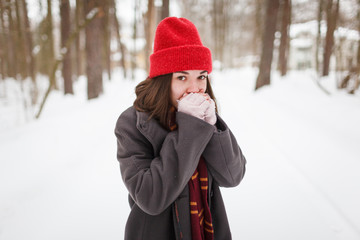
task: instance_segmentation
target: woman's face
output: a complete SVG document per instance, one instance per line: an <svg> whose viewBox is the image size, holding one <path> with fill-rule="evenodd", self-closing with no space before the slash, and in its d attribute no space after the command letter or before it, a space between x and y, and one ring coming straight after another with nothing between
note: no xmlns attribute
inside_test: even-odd
<svg viewBox="0 0 360 240"><path fill-rule="evenodd" d="M182 71L173 73L171 83L171 101L173 105L173 106L177 107L177 100L179 100L183 97L190 93L205 93L207 85L207 80L208 72L203 70L184 70L186 71Z"/></svg>

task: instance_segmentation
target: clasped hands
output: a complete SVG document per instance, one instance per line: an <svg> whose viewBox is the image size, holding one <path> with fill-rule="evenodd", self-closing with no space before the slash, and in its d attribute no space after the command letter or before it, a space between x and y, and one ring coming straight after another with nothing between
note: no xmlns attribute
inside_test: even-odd
<svg viewBox="0 0 360 240"><path fill-rule="evenodd" d="M178 111L181 112L185 113L198 118L205 121L210 124L213 125L215 124L217 119L216 117L215 106L215 102L211 99L209 95L205 93L188 93L190 94L185 93L181 99L177 100L178 104Z"/></svg>

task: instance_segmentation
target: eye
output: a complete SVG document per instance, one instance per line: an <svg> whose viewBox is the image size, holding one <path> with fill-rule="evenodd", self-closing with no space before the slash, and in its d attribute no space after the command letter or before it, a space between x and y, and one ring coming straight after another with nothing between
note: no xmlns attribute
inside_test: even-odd
<svg viewBox="0 0 360 240"><path fill-rule="evenodd" d="M204 75L202 75L198 77L200 78L198 79L204 80L208 77Z"/></svg>
<svg viewBox="0 0 360 240"><path fill-rule="evenodd" d="M177 79L181 81L183 81L187 78L184 76L178 76Z"/></svg>

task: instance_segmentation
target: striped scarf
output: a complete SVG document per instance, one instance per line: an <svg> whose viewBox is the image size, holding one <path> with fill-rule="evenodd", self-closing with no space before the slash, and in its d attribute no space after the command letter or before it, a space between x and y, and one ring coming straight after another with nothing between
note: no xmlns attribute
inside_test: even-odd
<svg viewBox="0 0 360 240"><path fill-rule="evenodd" d="M190 202L191 224L192 228L192 240L213 240L214 233L213 228L211 214L207 199L208 193L208 175L206 165L203 157L201 157L198 166L190 180L188 184L189 188Z"/></svg>
<svg viewBox="0 0 360 240"><path fill-rule="evenodd" d="M212 221L211 214L207 199L208 195L208 174L206 164L204 158L201 156L197 167L194 173L188 183L189 191L190 208L191 224L191 228L192 240L214 240L214 234ZM170 111L171 116L169 124L169 127L171 131L175 130L177 127L175 119L175 109L173 106Z"/></svg>

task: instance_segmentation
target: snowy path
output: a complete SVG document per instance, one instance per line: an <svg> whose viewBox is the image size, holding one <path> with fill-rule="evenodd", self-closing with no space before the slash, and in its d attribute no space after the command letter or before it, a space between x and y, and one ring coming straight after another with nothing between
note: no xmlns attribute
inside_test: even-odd
<svg viewBox="0 0 360 240"><path fill-rule="evenodd" d="M359 226L360 209L357 204L360 200L360 183L358 155L360 149L355 145L360 142L360 129L355 121L360 121L359 112L353 110L360 107L360 103L357 99L353 101L345 95L345 102L317 94L318 89L312 87L312 83L305 84L293 81L289 83L281 82L288 87L277 89L266 89L260 94L244 93L236 94L239 89L217 86L221 97L228 95L233 96L238 102L239 108L234 112L234 105L222 105L223 114L236 135L249 160L246 177L239 189L242 193L237 196L229 189L224 193L229 194L226 199L233 199L231 206L240 205L240 209L232 222L238 222L238 228L234 223L232 228L235 236L241 236L245 239L360 239ZM333 116L334 112L347 118L347 128L343 129L341 122L335 122L339 119ZM229 86L235 84L236 78L224 76ZM244 83L239 88L251 88L248 83ZM351 137L351 141L343 141L343 135ZM295 76L301 79L305 76Z"/></svg>
<svg viewBox="0 0 360 240"><path fill-rule="evenodd" d="M249 160L246 177L237 190L229 189L223 190L228 209L237 209L236 213L230 210L229 217L234 236L239 236L239 239L290 239L294 240L311 239L324 239L328 240L343 239L359 239L359 233L354 229L353 224L324 193L322 189L309 180L306 175L292 164L292 156L285 155L283 149L278 147L257 129L255 122L245 122L246 127L243 131L250 131L254 139L249 142L245 139L242 147L247 150L246 155ZM239 136L240 132L234 133Z"/></svg>
<svg viewBox="0 0 360 240"><path fill-rule="evenodd" d="M254 72L243 71L215 76L214 89L220 103L221 114L236 136L248 160L246 176L241 184L236 188L222 190L234 239L253 240L274 239L279 240L298 239L351 240L359 239L360 215L358 204L360 200L359 151L356 145L360 140L359 126L360 116L354 109L359 109L360 101L345 97L340 99L325 98L310 86L294 81L279 84L256 94L249 90L253 87ZM136 83L117 81L107 84L103 98L87 102L82 94L64 98L61 94L53 93L42 118L38 121L0 132L0 240L46 239L122 239L124 227L129 212L126 190L122 183L116 159L116 147L113 129L118 115L133 102L133 89ZM79 91L85 86L81 85Z"/></svg>

